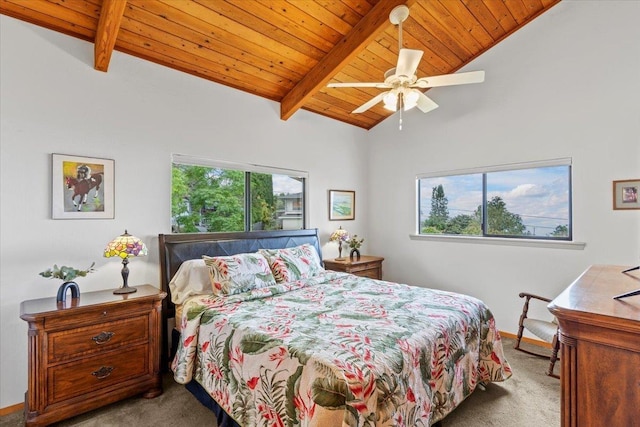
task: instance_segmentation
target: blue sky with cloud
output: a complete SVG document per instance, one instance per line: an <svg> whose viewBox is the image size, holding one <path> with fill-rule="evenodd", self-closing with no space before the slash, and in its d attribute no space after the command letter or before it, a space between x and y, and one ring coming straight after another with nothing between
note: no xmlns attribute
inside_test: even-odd
<svg viewBox="0 0 640 427"><path fill-rule="evenodd" d="M487 173L487 189L488 201L497 195L503 199L509 211L520 215L528 230L537 235L546 235L553 231L557 225L569 225L569 174L567 165ZM450 217L473 213L482 202L482 174L472 174L422 179L420 185L421 220L427 219L430 211L432 187L442 184L447 198Z"/></svg>

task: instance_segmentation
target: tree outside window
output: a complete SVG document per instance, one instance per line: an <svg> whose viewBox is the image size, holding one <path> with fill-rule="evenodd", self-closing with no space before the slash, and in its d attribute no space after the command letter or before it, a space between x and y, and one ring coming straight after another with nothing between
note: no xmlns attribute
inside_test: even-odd
<svg viewBox="0 0 640 427"><path fill-rule="evenodd" d="M281 174L271 174L174 162L172 169L172 231L181 233L264 230L291 229L304 228L304 191L305 179ZM287 205L296 205L295 209L285 212Z"/></svg>

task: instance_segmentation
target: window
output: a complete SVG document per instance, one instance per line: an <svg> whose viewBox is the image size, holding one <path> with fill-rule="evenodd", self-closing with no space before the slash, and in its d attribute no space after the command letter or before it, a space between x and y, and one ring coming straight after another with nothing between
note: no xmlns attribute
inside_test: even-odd
<svg viewBox="0 0 640 427"><path fill-rule="evenodd" d="M305 198L307 173L298 171L286 170L255 165L239 164L203 159L181 155L174 155L172 163L172 201L171 212L172 232L178 233L201 232L217 232L292 229L305 229Z"/></svg>
<svg viewBox="0 0 640 427"><path fill-rule="evenodd" d="M464 235L490 237L504 237L534 239L572 240L571 205L571 159L559 159L549 161L500 166L422 175L417 176L418 210L418 235Z"/></svg>

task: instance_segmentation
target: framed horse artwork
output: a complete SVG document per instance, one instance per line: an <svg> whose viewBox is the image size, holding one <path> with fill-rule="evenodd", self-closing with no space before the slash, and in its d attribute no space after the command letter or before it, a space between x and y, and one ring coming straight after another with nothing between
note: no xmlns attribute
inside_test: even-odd
<svg viewBox="0 0 640 427"><path fill-rule="evenodd" d="M114 219L114 160L53 153L52 158L52 219Z"/></svg>

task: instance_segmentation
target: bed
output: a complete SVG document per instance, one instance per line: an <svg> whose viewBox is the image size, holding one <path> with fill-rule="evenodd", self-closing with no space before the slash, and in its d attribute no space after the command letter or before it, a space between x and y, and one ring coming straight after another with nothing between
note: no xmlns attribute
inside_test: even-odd
<svg viewBox="0 0 640 427"><path fill-rule="evenodd" d="M428 426L436 424L452 411L481 384L507 380L511 374L493 316L483 302L470 296L371 279L322 269L318 234L316 229L268 232L175 234L159 236L163 288L170 296L165 299L163 333L166 344L169 334L168 319L175 316L176 327L172 329L172 347L163 358L171 367L175 380L183 384L204 404L215 412L219 426Z"/></svg>

